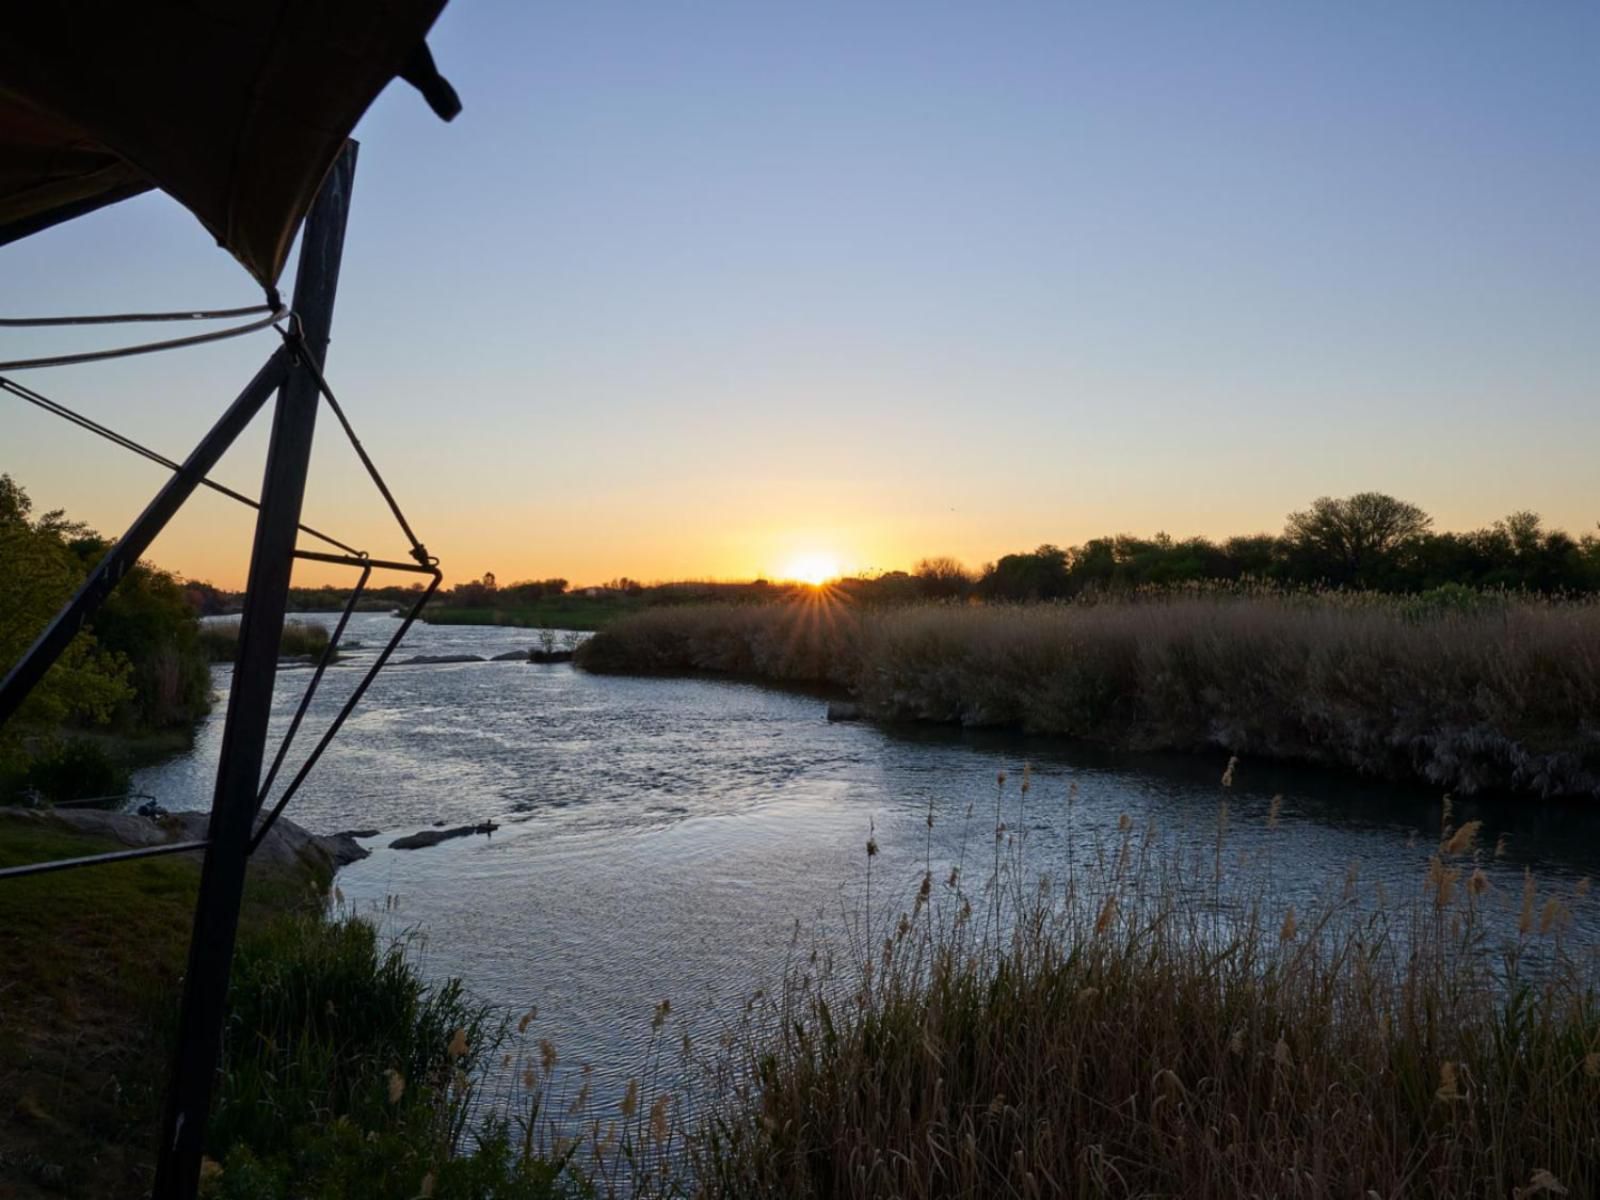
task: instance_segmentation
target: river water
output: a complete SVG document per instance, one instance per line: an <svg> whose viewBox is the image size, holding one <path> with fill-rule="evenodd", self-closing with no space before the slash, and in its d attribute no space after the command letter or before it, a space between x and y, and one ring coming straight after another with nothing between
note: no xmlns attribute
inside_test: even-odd
<svg viewBox="0 0 1600 1200"><path fill-rule="evenodd" d="M1049 869L1114 837L1123 815L1197 849L1215 842L1220 802L1229 802L1229 855L1271 847L1282 902L1309 904L1358 864L1363 881L1390 881L1398 893L1413 894L1442 822L1438 793L1310 770L1242 762L1224 789L1225 757L1121 755L1041 739L827 722L823 698L729 681L589 676L564 665L487 662L450 665L395 665L383 673L287 812L315 832L375 827L371 857L339 873L345 903L419 933L427 971L463 977L475 994L518 1011L538 1006L535 1035L551 1038L567 1064L590 1063L603 1087L638 1071L656 1003L670 998L677 1021L702 1038L732 1019L751 990L777 982L795 930L835 929L866 910L867 839L876 839L872 897L893 907L915 886L930 855L939 874L960 858L973 869L991 854L998 773L1009 773L1003 815L1012 831L1026 830L1028 863ZM1508 800L1456 803L1454 821L1481 818L1488 848L1505 835L1504 855L1483 861L1501 895L1519 895L1525 865L1553 895L1600 868L1600 821L1582 804ZM139 773L135 784L172 809L208 807L230 670L215 669L219 701L190 753ZM357 614L346 637L362 644L328 674L297 745L307 749L396 623L386 614ZM418 625L397 655L496 654L533 645L530 630ZM387 848L402 833L493 819L499 831L410 852ZM274 734L281 734L311 672L280 672ZM1594 940L1597 928L1584 908L1574 935ZM1278 828L1267 829L1272 797L1283 797ZM1016 786L1026 763L1032 775L1026 798Z"/></svg>

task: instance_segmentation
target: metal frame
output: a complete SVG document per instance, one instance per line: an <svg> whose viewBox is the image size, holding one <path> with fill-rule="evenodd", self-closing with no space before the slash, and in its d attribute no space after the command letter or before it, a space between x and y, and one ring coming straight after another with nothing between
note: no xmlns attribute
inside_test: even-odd
<svg viewBox="0 0 1600 1200"><path fill-rule="evenodd" d="M203 849L205 853L184 985L178 1040L164 1111L153 1194L160 1200L194 1200L212 1087L218 1063L226 999L246 870L257 816L265 796L261 776L291 571L295 557L359 565L364 571L389 566L433 574L430 597L441 578L436 566L388 563L295 551L318 405L326 387L320 368L326 357L357 152L350 140L326 177L304 226L292 307L295 328L218 420L0 684L0 724L9 718L194 490L209 483L205 477L275 390L278 396L266 465L207 839L19 867L6 874L27 874ZM335 731L371 679L369 675L335 723ZM421 609L418 602L400 634ZM320 755L332 730L312 755Z"/></svg>

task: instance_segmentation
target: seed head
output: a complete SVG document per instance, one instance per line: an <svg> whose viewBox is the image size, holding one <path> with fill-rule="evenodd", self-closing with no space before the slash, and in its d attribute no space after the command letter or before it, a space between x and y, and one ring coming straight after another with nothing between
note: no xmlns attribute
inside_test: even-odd
<svg viewBox="0 0 1600 1200"><path fill-rule="evenodd" d="M1529 1184L1525 1187L1514 1189L1514 1197L1519 1200L1541 1194L1563 1196L1569 1194L1568 1189L1557 1180L1549 1170L1539 1167L1532 1172Z"/></svg>
<svg viewBox="0 0 1600 1200"><path fill-rule="evenodd" d="M1451 1062L1441 1063L1440 1072L1440 1083L1435 1094L1439 1101L1448 1103L1466 1099L1465 1095L1459 1089L1456 1065Z"/></svg>
<svg viewBox="0 0 1600 1200"><path fill-rule="evenodd" d="M1482 820L1472 820L1465 823L1446 840L1441 850L1447 855L1456 855L1470 852L1475 844L1477 836L1483 824Z"/></svg>
<svg viewBox="0 0 1600 1200"><path fill-rule="evenodd" d="M1115 894L1110 894L1106 898L1097 917L1094 928L1096 934L1103 934L1110 929L1116 918L1118 905Z"/></svg>

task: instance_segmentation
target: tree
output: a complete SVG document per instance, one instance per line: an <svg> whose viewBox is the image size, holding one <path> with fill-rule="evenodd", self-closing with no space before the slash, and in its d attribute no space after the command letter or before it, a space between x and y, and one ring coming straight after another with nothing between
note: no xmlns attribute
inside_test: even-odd
<svg viewBox="0 0 1600 1200"><path fill-rule="evenodd" d="M1289 514L1283 535L1296 573L1303 577L1359 586L1377 586L1405 547L1426 533L1433 521L1421 508L1382 493L1364 492L1344 499L1318 498L1308 510Z"/></svg>
<svg viewBox="0 0 1600 1200"><path fill-rule="evenodd" d="M1030 554L1005 555L989 569L979 584L979 589L984 595L995 599L1012 600L1058 599L1067 596L1070 590L1070 579L1067 552L1052 544L1043 544Z"/></svg>
<svg viewBox="0 0 1600 1200"><path fill-rule="evenodd" d="M64 524L56 513L31 521L32 504L23 489L7 475L0 475L0 638L0 676L16 662L82 581L84 571L77 555L60 534ZM103 722L110 718L118 704L132 697L129 662L121 655L106 653L88 632L77 635L10 721L0 728L0 772L15 768L26 758L25 747L30 740L51 734L66 721Z"/></svg>
<svg viewBox="0 0 1600 1200"><path fill-rule="evenodd" d="M972 589L974 578L958 560L948 556L936 556L922 559L916 566L914 572L920 594L928 599L951 599L965 597Z"/></svg>

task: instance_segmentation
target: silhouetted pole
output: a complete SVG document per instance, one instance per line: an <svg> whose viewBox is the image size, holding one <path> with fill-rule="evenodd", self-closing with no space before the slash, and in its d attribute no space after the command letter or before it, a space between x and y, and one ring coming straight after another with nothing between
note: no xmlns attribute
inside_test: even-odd
<svg viewBox="0 0 1600 1200"><path fill-rule="evenodd" d="M317 384L312 373L296 363L280 390L268 453L211 812L208 849L204 860L186 974L175 1058L165 1106L154 1191L157 1200L191 1200L196 1194L211 1092L218 1065L228 985L259 788L288 589L319 400ZM317 362L325 362L356 158L356 144L349 141L325 179L305 223L291 311Z"/></svg>

